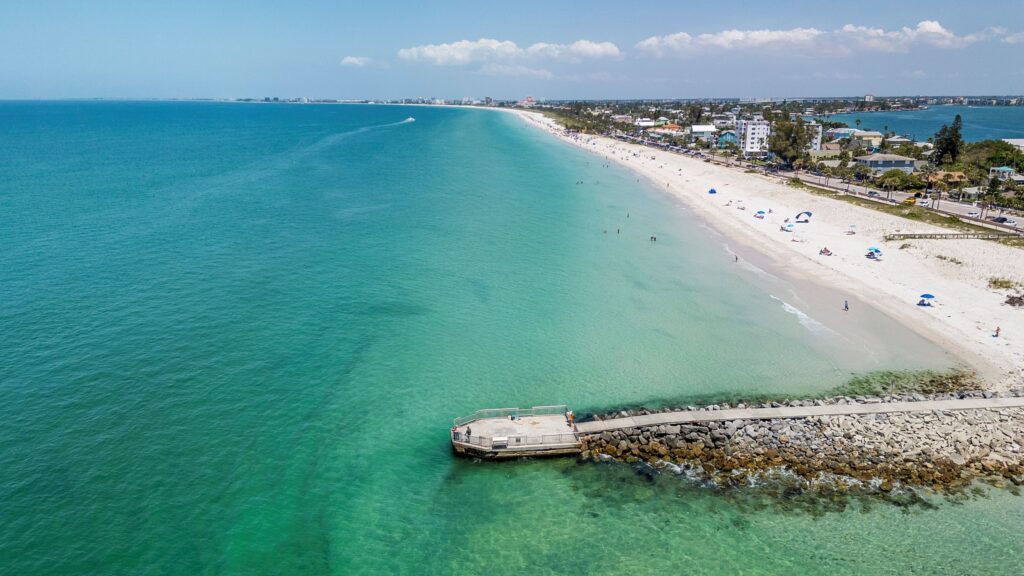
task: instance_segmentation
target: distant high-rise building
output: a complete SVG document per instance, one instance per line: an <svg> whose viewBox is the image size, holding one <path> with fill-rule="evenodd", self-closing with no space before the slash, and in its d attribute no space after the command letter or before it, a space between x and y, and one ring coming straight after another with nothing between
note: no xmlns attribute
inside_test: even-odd
<svg viewBox="0 0 1024 576"><path fill-rule="evenodd" d="M872 94L866 94L864 98L865 103L866 102L874 102L876 97Z"/></svg>

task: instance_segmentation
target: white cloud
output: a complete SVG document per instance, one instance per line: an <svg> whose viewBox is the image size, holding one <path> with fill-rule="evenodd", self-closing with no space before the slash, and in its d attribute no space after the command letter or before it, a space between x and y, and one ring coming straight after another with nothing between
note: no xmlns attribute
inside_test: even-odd
<svg viewBox="0 0 1024 576"><path fill-rule="evenodd" d="M575 62L584 59L612 58L619 57L621 53L616 45L610 42L596 42L588 40L579 40L570 44L537 43L523 49L512 41L483 38L478 40L462 40L450 43L424 45L400 49L397 58L412 62L424 62L440 66L459 66L473 63L496 62L509 62L519 60L557 60Z"/></svg>
<svg viewBox="0 0 1024 576"><path fill-rule="evenodd" d="M481 67L480 73L487 75L495 76L531 77L536 78L549 79L553 77L552 73L546 69L532 68L521 65L516 65L498 64L490 63Z"/></svg>
<svg viewBox="0 0 1024 576"><path fill-rule="evenodd" d="M796 28L788 30L727 30L716 33L706 33L695 36L682 32L665 36L647 38L636 45L639 50L660 56L671 54L683 54L696 51L709 50L757 49L768 48L788 48L802 45L810 47L824 32L813 28Z"/></svg>
<svg viewBox="0 0 1024 576"><path fill-rule="evenodd" d="M1013 44L1024 44L1024 32L1019 32L1005 36L1002 40L1004 43Z"/></svg>
<svg viewBox="0 0 1024 576"><path fill-rule="evenodd" d="M793 54L814 55L847 55L858 51L891 53L906 52L913 47L922 45L947 49L963 48L979 41L1005 35L1006 31L1000 28L989 28L976 33L960 36L942 26L939 22L925 19L912 28L906 27L889 31L882 29L848 24L837 30L829 32L811 28L795 28L787 30L730 30L693 36L685 32L662 36L653 36L636 43L638 51L657 56L684 55L711 51L780 49Z"/></svg>
<svg viewBox="0 0 1024 576"><path fill-rule="evenodd" d="M618 58L622 54L616 45L610 42L595 42L588 40L579 40L570 44L536 43L526 48L525 53L529 56L547 59L575 61L583 59Z"/></svg>
<svg viewBox="0 0 1024 576"><path fill-rule="evenodd" d="M511 59L522 55L522 50L513 42L485 38L476 41L462 40L450 43L431 45L426 45L400 49L398 53L399 59L416 62L426 62L438 65L463 65L471 63L496 59Z"/></svg>
<svg viewBox="0 0 1024 576"><path fill-rule="evenodd" d="M936 21L927 20L921 22L914 28L904 27L894 31L886 31L882 29L859 26L847 25L839 30L836 35L840 41L849 42L852 47L866 50L884 52L907 52L912 45L923 44L941 48L962 48L981 39L984 33L973 34L959 37Z"/></svg>
<svg viewBox="0 0 1024 576"><path fill-rule="evenodd" d="M357 56L345 56L340 63L341 66L356 67L364 67L371 63L371 59L369 57Z"/></svg>

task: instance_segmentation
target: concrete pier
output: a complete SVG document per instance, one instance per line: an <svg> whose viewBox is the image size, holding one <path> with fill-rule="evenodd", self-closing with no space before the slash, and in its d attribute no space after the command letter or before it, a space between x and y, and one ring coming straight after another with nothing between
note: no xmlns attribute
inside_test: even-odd
<svg viewBox="0 0 1024 576"><path fill-rule="evenodd" d="M566 405L540 406L527 409L511 408L482 410L464 418L457 418L451 431L451 441L453 449L457 454L490 459L512 458L526 456L543 456L575 454L581 450L578 436L568 423Z"/></svg>
<svg viewBox="0 0 1024 576"><path fill-rule="evenodd" d="M454 452L458 454L489 459L576 454L581 450L580 438L602 432L653 426L687 424L718 421L799 418L821 416L991 409L1024 407L1024 397L999 397L841 404L712 410L708 409L657 413L585 422L569 426L566 405L542 406L526 409L512 408L481 410L469 416L455 419L451 432L451 442Z"/></svg>
<svg viewBox="0 0 1024 576"><path fill-rule="evenodd" d="M885 402L866 404L833 404L818 406L681 411L649 414L580 423L576 426L578 434L583 435L635 427L684 424L717 421L786 418L803 418L815 416L850 415L908 412L986 409L994 409L1024 406L1024 397L1008 397L1004 398L972 398L944 400Z"/></svg>

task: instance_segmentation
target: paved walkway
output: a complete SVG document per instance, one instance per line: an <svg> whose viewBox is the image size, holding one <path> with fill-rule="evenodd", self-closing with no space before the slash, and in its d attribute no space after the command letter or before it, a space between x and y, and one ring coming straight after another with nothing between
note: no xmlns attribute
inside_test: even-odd
<svg viewBox="0 0 1024 576"><path fill-rule="evenodd" d="M1024 407L1024 397L1006 398L973 398L953 400L940 400L913 402L899 402L792 407L713 410L677 411L578 423L576 427L578 434L590 434L633 427L682 424L747 419L797 418L830 415L852 415L886 413L984 409L994 409L1016 407Z"/></svg>

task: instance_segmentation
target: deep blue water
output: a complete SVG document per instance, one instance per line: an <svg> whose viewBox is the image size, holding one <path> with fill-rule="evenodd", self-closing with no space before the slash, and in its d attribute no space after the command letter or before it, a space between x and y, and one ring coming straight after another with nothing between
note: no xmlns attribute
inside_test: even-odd
<svg viewBox="0 0 1024 576"><path fill-rule="evenodd" d="M933 136L945 124L952 124L956 115L960 114L963 122L962 137L967 141L976 141L989 139L1024 138L1024 106L977 107L959 106L932 106L925 110L893 112L880 112L853 114L838 114L827 117L828 120L845 122L851 127L857 127L856 120L861 119L860 129L882 131L891 131L923 142Z"/></svg>

